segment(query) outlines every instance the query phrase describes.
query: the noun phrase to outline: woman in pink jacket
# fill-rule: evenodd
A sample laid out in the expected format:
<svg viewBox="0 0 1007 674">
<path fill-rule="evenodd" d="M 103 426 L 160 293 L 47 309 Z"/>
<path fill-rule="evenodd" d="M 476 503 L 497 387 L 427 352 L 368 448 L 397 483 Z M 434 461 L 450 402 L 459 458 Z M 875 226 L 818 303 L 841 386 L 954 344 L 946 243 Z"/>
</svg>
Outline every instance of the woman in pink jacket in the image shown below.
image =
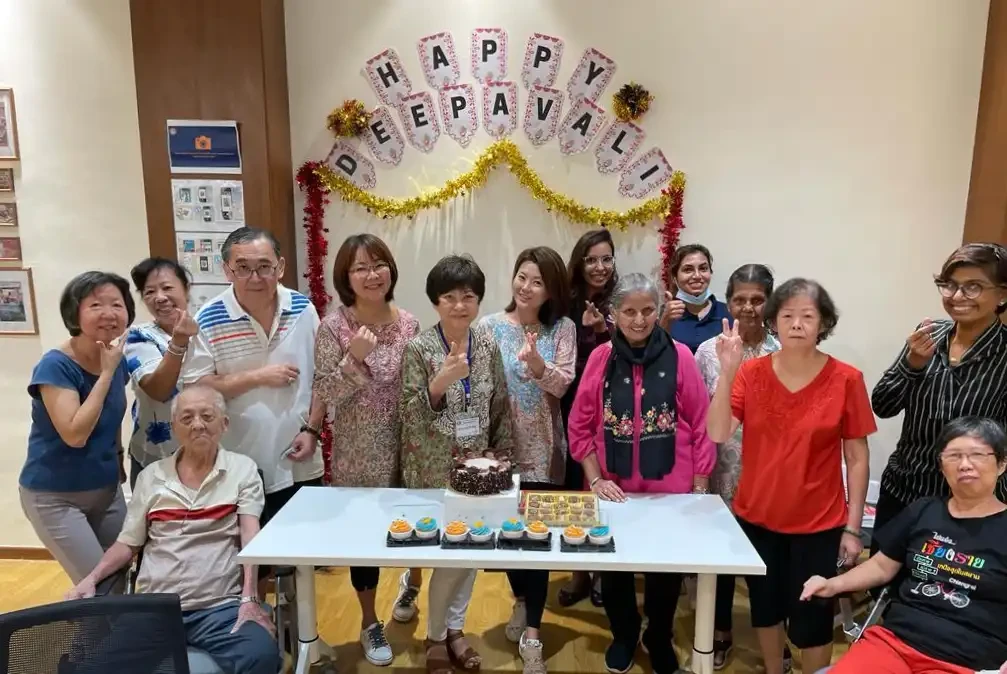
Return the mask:
<svg viewBox="0 0 1007 674">
<path fill-rule="evenodd" d="M 604 500 L 622 501 L 634 493 L 706 493 L 716 458 L 715 444 L 707 438 L 706 423 L 709 399 L 702 377 L 689 347 L 673 341 L 656 323 L 660 313 L 658 289 L 650 278 L 636 272 L 620 278 L 612 294 L 611 306 L 617 329 L 611 342 L 598 346 L 588 359 L 569 419 L 569 452 L 582 463 L 589 488 Z M 606 669 L 621 674 L 632 667 L 642 621 L 637 609 L 632 572 L 602 572 L 602 598 L 614 638 L 606 653 Z M 649 624 L 642 638 L 656 672 L 675 672 L 679 666 L 672 645 L 672 625 L 682 580 L 680 574 L 648 573 L 645 578 L 645 608 Z"/>
</svg>

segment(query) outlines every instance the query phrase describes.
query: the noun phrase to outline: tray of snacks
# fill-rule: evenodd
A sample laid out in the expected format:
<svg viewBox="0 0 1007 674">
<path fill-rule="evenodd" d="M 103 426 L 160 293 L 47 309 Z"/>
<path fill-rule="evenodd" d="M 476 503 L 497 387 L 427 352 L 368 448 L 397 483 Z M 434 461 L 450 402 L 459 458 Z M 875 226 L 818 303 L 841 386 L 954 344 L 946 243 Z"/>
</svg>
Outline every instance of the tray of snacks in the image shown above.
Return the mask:
<svg viewBox="0 0 1007 674">
<path fill-rule="evenodd" d="M 552 527 L 563 527 L 573 524 L 589 527 L 598 525 L 598 497 L 593 492 L 560 492 L 522 491 L 519 503 L 519 514 L 527 521 L 539 520 Z"/>
<path fill-rule="evenodd" d="M 391 547 L 431 546 L 440 544 L 440 531 L 436 520 L 430 517 L 425 517 L 418 520 L 414 525 L 404 519 L 395 519 L 389 526 L 386 538 L 386 546 Z"/>
<path fill-rule="evenodd" d="M 561 536 L 561 543 L 560 548 L 561 552 L 577 553 L 598 552 L 615 552 L 615 541 L 608 526 L 601 525 L 592 527 L 586 530 L 582 527 L 571 525 L 564 530 Z"/>
<path fill-rule="evenodd" d="M 497 539 L 497 549 L 540 551 L 551 551 L 552 533 L 543 521 L 532 521 L 526 525 L 521 519 L 509 519 L 503 523 Z"/>
<path fill-rule="evenodd" d="M 496 534 L 481 521 L 475 522 L 471 527 L 462 521 L 452 521 L 446 525 L 440 544 L 442 549 L 484 549 L 491 550 L 496 548 Z"/>
</svg>

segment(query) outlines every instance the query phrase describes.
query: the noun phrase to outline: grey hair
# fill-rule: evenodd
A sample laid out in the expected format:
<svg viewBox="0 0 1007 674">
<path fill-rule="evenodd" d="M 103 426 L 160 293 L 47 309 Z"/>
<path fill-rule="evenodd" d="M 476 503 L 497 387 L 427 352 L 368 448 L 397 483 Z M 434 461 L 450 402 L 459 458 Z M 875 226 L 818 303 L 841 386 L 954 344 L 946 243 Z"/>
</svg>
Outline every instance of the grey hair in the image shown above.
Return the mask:
<svg viewBox="0 0 1007 674">
<path fill-rule="evenodd" d="M 235 245 L 250 243 L 264 239 L 270 243 L 277 258 L 281 256 L 279 242 L 272 232 L 262 229 L 247 227 L 240 227 L 229 234 L 222 245 L 221 251 L 221 255 L 224 262 L 229 262 L 230 258 L 231 248 Z"/>
<path fill-rule="evenodd" d="M 174 419 L 178 411 L 179 401 L 185 396 L 194 393 L 202 393 L 210 395 L 213 401 L 214 406 L 221 415 L 226 415 L 226 402 L 222 393 L 212 387 L 205 385 L 198 384 L 185 387 L 181 392 L 172 399 L 170 410 L 171 418 Z"/>
<path fill-rule="evenodd" d="M 639 273 L 630 273 L 625 275 L 621 275 L 613 289 L 610 302 L 613 309 L 617 311 L 629 295 L 640 293 L 646 293 L 652 298 L 659 309 L 661 308 L 661 296 L 656 283 L 646 275 Z"/>
</svg>

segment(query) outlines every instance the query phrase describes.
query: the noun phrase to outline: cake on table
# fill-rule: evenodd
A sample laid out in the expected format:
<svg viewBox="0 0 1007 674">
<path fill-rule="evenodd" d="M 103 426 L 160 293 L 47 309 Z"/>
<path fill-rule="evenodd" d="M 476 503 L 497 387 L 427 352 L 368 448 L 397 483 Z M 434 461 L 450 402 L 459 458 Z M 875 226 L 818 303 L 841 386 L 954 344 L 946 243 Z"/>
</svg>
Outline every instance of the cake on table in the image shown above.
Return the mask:
<svg viewBox="0 0 1007 674">
<path fill-rule="evenodd" d="M 512 469 L 510 463 L 491 458 L 480 457 L 457 460 L 449 476 L 449 484 L 451 489 L 461 494 L 472 496 L 484 496 L 502 493 L 512 488 L 513 484 Z"/>
</svg>

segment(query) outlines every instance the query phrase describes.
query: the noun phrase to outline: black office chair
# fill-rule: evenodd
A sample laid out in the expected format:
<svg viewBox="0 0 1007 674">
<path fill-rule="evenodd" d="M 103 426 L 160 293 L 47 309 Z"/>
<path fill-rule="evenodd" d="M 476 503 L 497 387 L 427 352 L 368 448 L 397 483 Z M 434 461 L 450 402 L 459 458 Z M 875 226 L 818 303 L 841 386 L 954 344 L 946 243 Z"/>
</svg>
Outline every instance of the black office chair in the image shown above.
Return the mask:
<svg viewBox="0 0 1007 674">
<path fill-rule="evenodd" d="M 178 596 L 165 594 L 146 594 L 126 596 L 110 596 L 56 603 L 0 615 L 0 674 L 190 674 L 186 653 L 186 642 Z"/>
</svg>

